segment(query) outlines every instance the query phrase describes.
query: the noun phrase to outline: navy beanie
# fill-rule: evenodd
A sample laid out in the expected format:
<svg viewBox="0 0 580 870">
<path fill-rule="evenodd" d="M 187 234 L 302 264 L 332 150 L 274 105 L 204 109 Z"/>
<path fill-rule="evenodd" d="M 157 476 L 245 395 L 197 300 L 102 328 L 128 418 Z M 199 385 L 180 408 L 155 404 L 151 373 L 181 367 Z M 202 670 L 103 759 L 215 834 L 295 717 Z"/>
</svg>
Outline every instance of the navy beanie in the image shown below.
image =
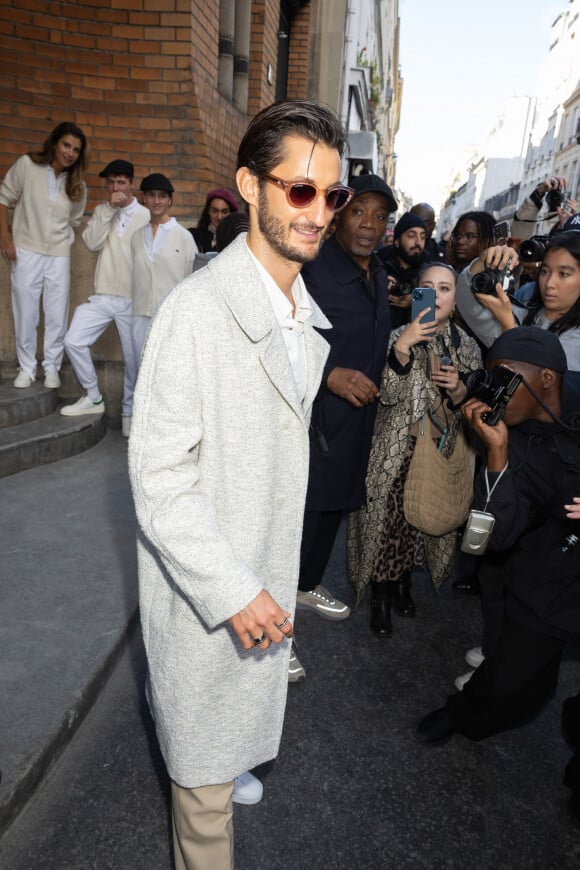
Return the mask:
<svg viewBox="0 0 580 870">
<path fill-rule="evenodd" d="M 408 212 L 401 217 L 395 226 L 394 231 L 394 240 L 398 239 L 406 231 L 413 228 L 420 228 L 426 231 L 426 224 L 421 218 L 414 214 Z"/>
</svg>

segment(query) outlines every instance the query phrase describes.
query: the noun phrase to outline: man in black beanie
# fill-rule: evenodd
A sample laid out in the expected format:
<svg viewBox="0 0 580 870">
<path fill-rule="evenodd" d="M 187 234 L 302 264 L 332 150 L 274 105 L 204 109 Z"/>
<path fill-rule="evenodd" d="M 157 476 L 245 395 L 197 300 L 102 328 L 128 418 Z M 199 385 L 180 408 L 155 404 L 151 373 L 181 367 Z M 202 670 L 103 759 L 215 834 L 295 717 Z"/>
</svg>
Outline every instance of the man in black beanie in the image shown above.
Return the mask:
<svg viewBox="0 0 580 870">
<path fill-rule="evenodd" d="M 393 245 L 380 249 L 378 253 L 389 278 L 389 300 L 391 307 L 391 320 L 393 328 L 408 322 L 410 317 L 411 291 L 415 287 L 420 267 L 425 261 L 424 251 L 427 237 L 426 223 L 417 215 L 409 212 L 401 216 L 394 229 Z"/>
<path fill-rule="evenodd" d="M 487 363 L 492 379 L 496 365 L 509 378 L 511 370 L 523 378 L 505 407 L 505 416 L 494 427 L 485 421 L 491 407 L 475 395 L 464 405 L 464 416 L 485 447 L 485 462 L 475 482 L 473 507 L 494 518 L 488 550 L 481 559 L 494 558 L 494 568 L 504 580 L 505 610 L 497 644 L 458 694 L 448 697 L 446 705 L 422 718 L 417 733 L 424 742 L 442 742 L 457 732 L 477 741 L 513 726 L 536 714 L 556 687 L 562 653 L 567 643 L 580 641 L 580 520 L 569 518 L 569 509 L 580 492 L 580 429 L 562 423 L 560 417 L 579 412 L 578 405 L 563 409 L 563 388 L 567 375 L 566 356 L 555 333 L 535 327 L 522 327 L 504 332 L 490 348 Z M 564 728 L 577 753 L 567 766 L 564 783 L 572 789 L 572 809 L 580 819 L 580 697 L 564 702 Z"/>
</svg>

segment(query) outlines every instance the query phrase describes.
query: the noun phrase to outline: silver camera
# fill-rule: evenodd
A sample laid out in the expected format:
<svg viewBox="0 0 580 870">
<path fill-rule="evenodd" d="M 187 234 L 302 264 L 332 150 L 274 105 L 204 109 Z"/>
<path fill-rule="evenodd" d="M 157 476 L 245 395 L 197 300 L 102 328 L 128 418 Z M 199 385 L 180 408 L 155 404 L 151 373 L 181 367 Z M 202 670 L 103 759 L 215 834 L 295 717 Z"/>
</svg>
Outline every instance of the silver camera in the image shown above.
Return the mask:
<svg viewBox="0 0 580 870">
<path fill-rule="evenodd" d="M 471 510 L 465 528 L 460 549 L 465 553 L 476 555 L 482 555 L 486 550 L 495 522 L 495 517 L 491 514 L 483 511 Z"/>
</svg>

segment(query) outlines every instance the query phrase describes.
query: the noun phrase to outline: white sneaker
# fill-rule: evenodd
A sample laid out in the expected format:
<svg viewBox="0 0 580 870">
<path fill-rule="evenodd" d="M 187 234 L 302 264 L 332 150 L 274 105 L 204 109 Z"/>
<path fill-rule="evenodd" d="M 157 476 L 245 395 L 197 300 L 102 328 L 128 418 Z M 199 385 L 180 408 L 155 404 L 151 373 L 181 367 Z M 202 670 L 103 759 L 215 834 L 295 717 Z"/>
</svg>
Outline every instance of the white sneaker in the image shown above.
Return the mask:
<svg viewBox="0 0 580 870">
<path fill-rule="evenodd" d="M 60 414 L 64 416 L 74 416 L 92 414 L 104 414 L 105 408 L 103 397 L 99 402 L 92 402 L 87 396 L 83 396 L 78 401 L 71 405 L 63 406 L 60 410 Z"/>
<path fill-rule="evenodd" d="M 28 373 L 21 369 L 13 382 L 13 386 L 16 388 L 23 389 L 31 387 L 35 379 L 28 374 Z"/>
<path fill-rule="evenodd" d="M 482 653 L 482 649 L 480 646 L 471 649 L 467 652 L 465 656 L 465 660 L 470 666 L 474 668 L 478 668 L 482 663 L 486 657 Z"/>
<path fill-rule="evenodd" d="M 475 672 L 476 671 L 469 671 L 468 673 L 458 676 L 455 681 L 455 686 L 458 691 L 462 691 L 464 687 L 469 681 Z"/>
<path fill-rule="evenodd" d="M 234 783 L 234 788 L 232 796 L 232 801 L 239 804 L 252 805 L 259 803 L 263 795 L 263 785 L 251 772 L 246 772 L 235 778 Z"/>
<path fill-rule="evenodd" d="M 343 620 L 347 618 L 351 612 L 349 606 L 333 597 L 330 592 L 320 585 L 317 585 L 314 590 L 306 592 L 298 590 L 297 595 L 297 609 L 302 610 L 310 610 L 325 618 L 333 620 Z"/>
<path fill-rule="evenodd" d="M 130 436 L 132 419 L 131 415 L 122 415 L 122 435 L 127 438 Z"/>
<path fill-rule="evenodd" d="M 49 371 L 45 373 L 44 387 L 48 389 L 56 389 L 60 387 L 61 383 L 60 378 L 58 372 L 54 371 Z"/>
<path fill-rule="evenodd" d="M 305 680 L 306 676 L 305 670 L 298 658 L 296 652 L 295 644 L 292 643 L 291 653 L 289 661 L 288 672 L 288 682 L 299 682 Z"/>
</svg>

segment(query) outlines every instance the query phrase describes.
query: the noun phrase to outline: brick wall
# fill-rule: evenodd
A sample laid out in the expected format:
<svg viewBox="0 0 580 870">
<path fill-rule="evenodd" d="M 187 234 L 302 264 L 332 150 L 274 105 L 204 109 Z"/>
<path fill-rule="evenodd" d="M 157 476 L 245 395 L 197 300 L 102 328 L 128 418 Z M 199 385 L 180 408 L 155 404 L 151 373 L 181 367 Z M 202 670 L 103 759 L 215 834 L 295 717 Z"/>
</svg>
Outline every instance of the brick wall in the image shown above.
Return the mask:
<svg viewBox="0 0 580 870">
<path fill-rule="evenodd" d="M 301 7 L 292 22 L 290 37 L 290 48 L 288 73 L 287 96 L 292 99 L 303 99 L 307 97 L 308 91 L 308 80 L 310 61 L 311 37 L 311 4 Z"/>
<path fill-rule="evenodd" d="M 213 0 L 79 0 L 70 3 L 53 0 L 0 0 L 0 49 L 3 63 L 0 77 L 0 175 L 4 173 L 18 155 L 41 144 L 48 132 L 61 120 L 73 120 L 86 132 L 92 150 L 88 178 L 90 211 L 102 197 L 102 184 L 97 173 L 114 156 L 126 156 L 134 162 L 138 179 L 153 171 L 163 171 L 173 180 L 176 190 L 174 214 L 184 218 L 198 217 L 208 188 L 217 184 L 233 186 L 235 152 L 247 119 L 217 93 L 218 3 Z"/>
</svg>

